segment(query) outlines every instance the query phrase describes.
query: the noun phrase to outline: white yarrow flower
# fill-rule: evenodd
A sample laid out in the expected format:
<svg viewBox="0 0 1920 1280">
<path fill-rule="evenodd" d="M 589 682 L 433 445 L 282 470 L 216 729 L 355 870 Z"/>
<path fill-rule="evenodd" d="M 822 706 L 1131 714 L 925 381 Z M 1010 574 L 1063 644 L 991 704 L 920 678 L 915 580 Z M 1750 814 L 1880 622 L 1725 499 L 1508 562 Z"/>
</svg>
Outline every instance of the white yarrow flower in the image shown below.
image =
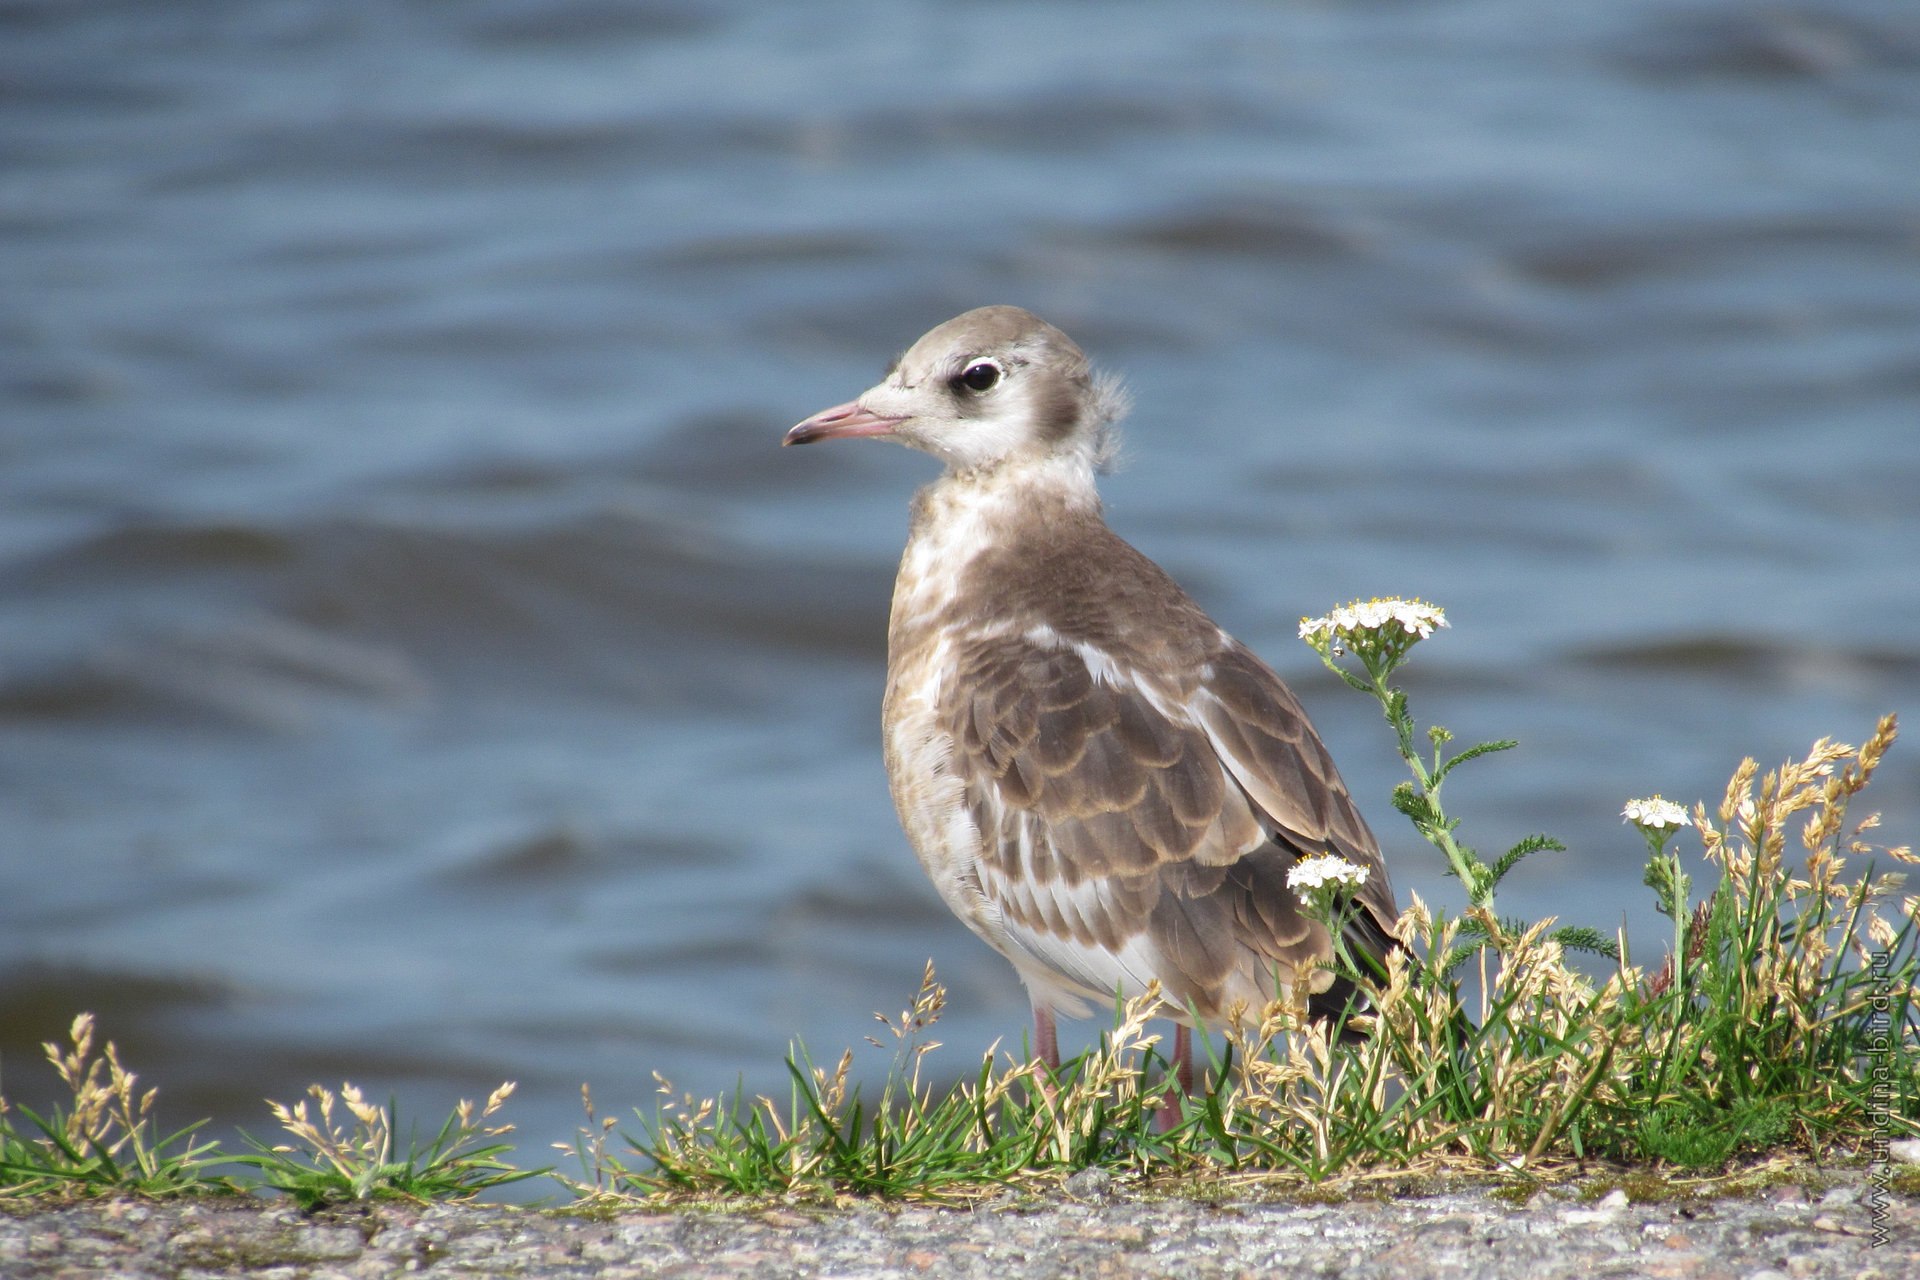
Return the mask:
<svg viewBox="0 0 1920 1280">
<path fill-rule="evenodd" d="M 1376 598 L 1365 601 L 1355 601 L 1335 609 L 1323 617 L 1300 619 L 1299 637 L 1309 640 L 1321 635 L 1348 640 L 1379 632 L 1390 625 L 1396 625 L 1408 636 L 1416 640 L 1427 638 L 1435 629 L 1449 627 L 1442 609 L 1421 601 L 1398 598 Z"/>
<path fill-rule="evenodd" d="M 1287 885 L 1296 892 L 1304 906 L 1313 907 L 1317 898 L 1349 895 L 1367 880 L 1370 871 L 1337 856 L 1329 854 L 1312 857 L 1299 862 L 1288 872 Z"/>
<path fill-rule="evenodd" d="M 1681 806 L 1656 795 L 1649 798 L 1630 800 L 1622 810 L 1623 820 L 1645 830 L 1662 830 L 1690 826 L 1691 822 L 1685 810 Z"/>
</svg>

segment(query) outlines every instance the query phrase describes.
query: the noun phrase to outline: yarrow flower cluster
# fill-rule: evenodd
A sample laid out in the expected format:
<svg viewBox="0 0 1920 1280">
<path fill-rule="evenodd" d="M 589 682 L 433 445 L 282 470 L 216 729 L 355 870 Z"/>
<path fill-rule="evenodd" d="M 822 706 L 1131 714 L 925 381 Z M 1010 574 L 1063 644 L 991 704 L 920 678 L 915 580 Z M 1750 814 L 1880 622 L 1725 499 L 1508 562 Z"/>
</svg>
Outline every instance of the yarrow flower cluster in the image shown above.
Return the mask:
<svg viewBox="0 0 1920 1280">
<path fill-rule="evenodd" d="M 1634 825 L 1644 831 L 1662 831 L 1692 825 L 1688 815 L 1681 806 L 1656 795 L 1649 798 L 1630 800 L 1622 810 L 1623 820 Z"/>
<path fill-rule="evenodd" d="M 1351 641 L 1395 623 L 1414 640 L 1427 638 L 1437 628 L 1448 628 L 1443 609 L 1421 601 L 1396 598 L 1374 598 L 1364 602 L 1356 601 L 1335 609 L 1324 617 L 1300 619 L 1299 636 L 1311 642 L 1318 634 Z"/>
<path fill-rule="evenodd" d="M 1336 855 L 1329 854 L 1303 859 L 1288 872 L 1287 886 L 1296 892 L 1303 906 L 1325 912 L 1335 898 L 1351 896 L 1369 878 L 1369 870 Z"/>
<path fill-rule="evenodd" d="M 1327 663 L 1351 650 L 1369 670 L 1383 674 L 1395 667 L 1415 643 L 1430 636 L 1436 629 L 1449 627 L 1442 609 L 1422 601 L 1397 598 L 1376 598 L 1342 605 L 1324 616 L 1300 619 L 1299 634 Z"/>
<path fill-rule="evenodd" d="M 1665 846 L 1672 834 L 1693 823 L 1680 805 L 1656 796 L 1628 801 L 1622 811 L 1623 820 L 1635 826 L 1645 839 L 1650 856 L 1642 882 L 1655 892 L 1657 908 L 1674 921 L 1675 931 L 1672 956 L 1683 956 L 1691 894 L 1691 878 L 1683 869 L 1678 851 L 1667 853 Z"/>
</svg>

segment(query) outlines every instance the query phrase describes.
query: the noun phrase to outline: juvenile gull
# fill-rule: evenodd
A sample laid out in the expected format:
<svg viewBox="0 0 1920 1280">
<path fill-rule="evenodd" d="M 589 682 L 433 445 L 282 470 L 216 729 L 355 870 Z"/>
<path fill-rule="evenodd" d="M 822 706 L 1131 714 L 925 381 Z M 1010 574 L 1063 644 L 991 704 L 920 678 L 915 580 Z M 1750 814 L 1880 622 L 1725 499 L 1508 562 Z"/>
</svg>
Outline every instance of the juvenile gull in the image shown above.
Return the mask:
<svg viewBox="0 0 1920 1280">
<path fill-rule="evenodd" d="M 1331 853 L 1367 870 L 1349 940 L 1369 954 L 1383 955 L 1397 910 L 1377 844 L 1293 693 L 1267 665 L 1216 625 L 1165 572 L 1106 527 L 1094 481 L 1127 401 L 1065 334 L 1018 307 L 974 309 L 926 333 L 859 399 L 820 412 L 789 430 L 785 445 L 859 436 L 893 440 L 933 454 L 946 471 L 917 495 L 892 601 L 884 717 L 885 759 L 893 797 L 909 841 L 950 910 L 1015 967 L 1031 995 L 1037 1052 L 1057 1067 L 1056 1013 L 1075 1018 L 1160 982 L 1166 1013 L 1178 1022 L 1173 1059 L 1183 1087 L 1192 1087 L 1189 1025 L 1224 1022 L 1237 1006 L 1253 1013 L 1331 950 L 1325 929 L 1306 916 L 1285 878 L 1300 860 Z M 1345 998 L 1322 969 L 1308 983 L 1318 1007 Z"/>
</svg>

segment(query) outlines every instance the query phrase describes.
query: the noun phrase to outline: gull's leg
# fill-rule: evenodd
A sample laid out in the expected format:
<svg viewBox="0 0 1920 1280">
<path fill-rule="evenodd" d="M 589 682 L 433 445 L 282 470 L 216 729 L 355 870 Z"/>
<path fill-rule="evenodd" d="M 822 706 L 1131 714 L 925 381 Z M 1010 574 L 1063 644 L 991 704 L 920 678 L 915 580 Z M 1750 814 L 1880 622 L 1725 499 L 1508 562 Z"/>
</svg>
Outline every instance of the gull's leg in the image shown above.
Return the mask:
<svg viewBox="0 0 1920 1280">
<path fill-rule="evenodd" d="M 1055 1018 L 1052 1008 L 1035 1003 L 1033 1007 L 1034 1027 L 1035 1031 L 1033 1048 L 1038 1057 L 1052 1070 L 1058 1071 L 1060 1059 Z"/>
<path fill-rule="evenodd" d="M 1048 1069 L 1033 1082 L 1050 1107 L 1058 1097 L 1053 1079 L 1061 1064 L 1054 1013 L 1051 1007 L 1035 1003 L 1033 1009 L 1034 1029 L 1033 1052 Z"/>
<path fill-rule="evenodd" d="M 1180 1097 L 1192 1094 L 1194 1078 L 1191 1031 L 1185 1024 L 1176 1024 L 1171 1064 L 1175 1083 L 1169 1088 L 1165 1101 L 1156 1113 L 1156 1128 L 1164 1134 L 1179 1124 L 1181 1119 Z"/>
</svg>

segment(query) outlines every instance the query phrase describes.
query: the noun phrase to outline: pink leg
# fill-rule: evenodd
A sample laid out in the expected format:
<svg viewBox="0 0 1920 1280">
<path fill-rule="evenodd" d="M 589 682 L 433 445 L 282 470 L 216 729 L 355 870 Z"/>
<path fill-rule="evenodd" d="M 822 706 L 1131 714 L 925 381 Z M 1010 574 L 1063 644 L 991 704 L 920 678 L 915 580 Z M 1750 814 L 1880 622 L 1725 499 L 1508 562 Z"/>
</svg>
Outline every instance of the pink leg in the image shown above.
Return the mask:
<svg viewBox="0 0 1920 1280">
<path fill-rule="evenodd" d="M 1191 1031 L 1185 1024 L 1176 1024 L 1171 1063 L 1175 1084 L 1168 1091 L 1165 1102 L 1156 1112 L 1156 1128 L 1162 1133 L 1170 1131 L 1180 1123 L 1182 1117 L 1180 1097 L 1192 1094 L 1194 1079 L 1192 1056 Z"/>
<path fill-rule="evenodd" d="M 1052 1070 L 1056 1070 L 1061 1066 L 1054 1012 L 1051 1008 L 1035 1004 L 1033 1010 L 1035 1032 L 1033 1048 L 1041 1060 Z"/>
</svg>

